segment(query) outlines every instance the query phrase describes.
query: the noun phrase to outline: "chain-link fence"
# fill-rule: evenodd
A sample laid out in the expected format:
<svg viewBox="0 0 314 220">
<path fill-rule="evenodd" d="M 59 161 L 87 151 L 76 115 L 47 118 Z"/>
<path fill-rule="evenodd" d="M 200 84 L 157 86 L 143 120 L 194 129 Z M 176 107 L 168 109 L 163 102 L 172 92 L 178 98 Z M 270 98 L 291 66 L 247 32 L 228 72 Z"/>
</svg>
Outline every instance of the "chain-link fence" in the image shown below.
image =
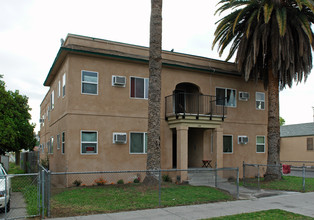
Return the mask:
<svg viewBox="0 0 314 220">
<path fill-rule="evenodd" d="M 0 215 L 0 219 L 14 219 L 30 217 L 39 216 L 40 212 L 40 208 L 39 204 L 40 198 L 38 192 L 39 179 L 37 172 L 32 174 L 22 174 L 6 175 L 0 176 L 1 195 L 0 198 L 1 204 Z"/>
<path fill-rule="evenodd" d="M 305 165 L 304 161 L 294 161 L 291 164 L 287 161 L 281 161 L 285 163 L 278 165 L 256 164 L 247 164 L 243 162 L 243 185 L 247 187 L 251 187 L 260 189 L 264 188 L 293 191 L 314 191 L 314 166 Z M 267 167 L 273 167 L 281 170 L 282 176 L 282 181 L 278 182 L 274 181 L 270 182 L 268 181 L 264 181 L 264 176 L 266 172 Z M 298 166 L 295 164 L 300 164 L 303 162 L 303 164 Z"/>
<path fill-rule="evenodd" d="M 304 165 L 304 166 L 308 167 L 310 166 L 314 166 L 314 161 L 296 161 L 288 160 L 286 161 L 281 161 L 281 164 L 285 164 L 287 165 L 299 167 Z"/>
<path fill-rule="evenodd" d="M 48 217 L 60 217 L 110 212 L 151 208 L 182 205 L 206 203 L 208 202 L 223 201 L 238 198 L 239 192 L 239 172 L 238 168 L 221 168 L 217 169 L 205 168 L 199 169 L 178 170 L 178 169 L 146 171 L 148 170 L 128 171 L 64 172 L 47 172 L 48 177 L 46 177 L 50 184 L 50 189 L 47 195 L 48 201 L 47 211 Z"/>
<path fill-rule="evenodd" d="M 38 194 L 40 198 L 39 205 L 39 207 L 41 207 L 40 211 L 40 215 L 43 216 L 47 216 L 50 211 L 50 203 L 49 205 L 50 199 L 50 171 L 46 169 L 46 168 L 39 164 L 38 168 L 39 170 L 38 174 L 39 176 Z"/>
</svg>

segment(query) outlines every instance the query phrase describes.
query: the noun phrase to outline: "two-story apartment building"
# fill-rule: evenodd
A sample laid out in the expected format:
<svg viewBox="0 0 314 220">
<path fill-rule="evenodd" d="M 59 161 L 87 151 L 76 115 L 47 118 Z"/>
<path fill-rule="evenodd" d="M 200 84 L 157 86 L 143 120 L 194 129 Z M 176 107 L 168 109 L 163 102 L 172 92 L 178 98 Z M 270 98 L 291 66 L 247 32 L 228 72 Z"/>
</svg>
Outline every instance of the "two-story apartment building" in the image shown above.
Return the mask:
<svg viewBox="0 0 314 220">
<path fill-rule="evenodd" d="M 54 171 L 85 171 L 140 170 L 146 169 L 146 146 L 148 115 L 148 95 L 149 89 L 148 48 L 105 40 L 69 34 L 60 48 L 44 83 L 50 89 L 40 105 L 41 112 L 40 139 L 42 158 L 49 157 L 50 169 Z M 184 169 L 192 167 L 202 167 L 202 160 L 211 160 L 211 165 L 219 167 L 241 167 L 243 161 L 250 163 L 266 163 L 267 153 L 267 94 L 264 90 L 262 82 L 246 82 L 237 71 L 234 64 L 212 59 L 167 51 L 163 51 L 162 87 L 161 116 L 161 165 L 163 169 L 175 168 Z"/>
</svg>

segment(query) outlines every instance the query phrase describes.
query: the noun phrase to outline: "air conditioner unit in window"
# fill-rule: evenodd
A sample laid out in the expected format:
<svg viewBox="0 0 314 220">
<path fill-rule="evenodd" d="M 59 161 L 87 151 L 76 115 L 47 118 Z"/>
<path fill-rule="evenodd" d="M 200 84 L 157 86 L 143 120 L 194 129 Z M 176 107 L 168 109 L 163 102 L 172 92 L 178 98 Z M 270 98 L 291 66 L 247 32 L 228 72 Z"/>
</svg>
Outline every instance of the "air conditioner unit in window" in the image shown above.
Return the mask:
<svg viewBox="0 0 314 220">
<path fill-rule="evenodd" d="M 120 144 L 125 144 L 127 141 L 127 134 L 125 133 L 113 133 L 113 143 Z"/>
<path fill-rule="evenodd" d="M 124 76 L 112 76 L 112 86 L 118 86 L 125 87 L 126 83 L 126 77 Z"/>
<path fill-rule="evenodd" d="M 239 100 L 246 101 L 248 101 L 249 97 L 249 93 L 247 92 L 239 92 Z"/>
<path fill-rule="evenodd" d="M 246 136 L 238 136 L 238 144 L 247 144 L 248 142 L 248 137 Z"/>
</svg>

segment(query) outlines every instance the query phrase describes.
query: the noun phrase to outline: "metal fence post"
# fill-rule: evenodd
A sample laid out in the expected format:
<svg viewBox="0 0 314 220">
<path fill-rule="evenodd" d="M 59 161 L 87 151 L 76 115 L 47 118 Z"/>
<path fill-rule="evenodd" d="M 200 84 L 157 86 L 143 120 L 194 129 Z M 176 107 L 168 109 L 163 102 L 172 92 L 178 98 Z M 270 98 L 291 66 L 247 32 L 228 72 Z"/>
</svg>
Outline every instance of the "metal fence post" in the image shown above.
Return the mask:
<svg viewBox="0 0 314 220">
<path fill-rule="evenodd" d="M 239 199 L 239 166 L 237 169 L 237 199 Z"/>
<path fill-rule="evenodd" d="M 258 188 L 260 191 L 260 178 L 259 165 L 257 165 L 257 169 L 258 169 L 257 174 L 258 178 L 257 176 L 258 180 Z"/>
<path fill-rule="evenodd" d="M 245 186 L 245 162 L 243 160 L 243 186 Z"/>
<path fill-rule="evenodd" d="M 217 167 L 217 162 L 215 162 L 215 186 L 217 189 L 218 185 L 218 181 L 217 178 L 218 180 Z"/>
<path fill-rule="evenodd" d="M 5 219 L 7 219 L 7 210 L 8 212 L 7 207 L 7 198 L 8 200 L 7 196 L 8 188 L 7 190 L 8 186 L 7 183 L 8 179 L 6 178 L 8 178 L 6 174 L 5 176 L 5 204 L 4 202 L 5 210 Z"/>
<path fill-rule="evenodd" d="M 47 216 L 50 217 L 50 204 L 51 188 L 51 172 L 52 171 L 48 170 L 48 180 L 47 182 L 48 186 L 48 190 L 47 197 L 48 195 L 47 202 Z"/>
<path fill-rule="evenodd" d="M 45 172 L 43 169 L 41 172 L 42 177 L 42 181 L 41 183 L 42 191 L 41 189 L 42 193 L 42 196 L 41 194 L 42 198 L 42 218 L 46 217 L 45 216 L 45 203 L 44 205 L 45 197 L 45 188 L 44 190 L 45 184 Z"/>
<path fill-rule="evenodd" d="M 37 199 L 38 213 L 40 216 L 41 210 L 40 212 L 41 208 L 41 204 L 40 200 L 41 194 L 41 184 L 40 186 L 41 180 L 41 173 L 39 165 L 38 168 L 38 175 L 37 190 Z"/>
<path fill-rule="evenodd" d="M 159 168 L 159 207 L 161 207 L 161 171 Z"/>
<path fill-rule="evenodd" d="M 302 172 L 303 182 L 302 180 L 303 188 L 303 192 L 305 192 L 305 164 L 303 164 L 302 168 Z"/>
</svg>

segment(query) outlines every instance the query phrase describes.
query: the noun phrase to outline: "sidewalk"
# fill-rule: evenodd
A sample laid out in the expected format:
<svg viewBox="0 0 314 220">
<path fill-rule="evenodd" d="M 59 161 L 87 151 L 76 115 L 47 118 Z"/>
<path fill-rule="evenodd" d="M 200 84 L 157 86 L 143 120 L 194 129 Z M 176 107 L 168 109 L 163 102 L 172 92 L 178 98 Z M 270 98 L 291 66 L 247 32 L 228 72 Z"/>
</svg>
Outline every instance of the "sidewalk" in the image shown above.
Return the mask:
<svg viewBox="0 0 314 220">
<path fill-rule="evenodd" d="M 237 214 L 251 212 L 273 209 L 279 209 L 304 215 L 314 217 L 314 211 L 313 207 L 314 197 L 314 192 L 306 193 L 291 192 L 286 194 L 276 196 L 259 198 L 248 200 L 241 200 L 226 202 L 212 203 L 199 205 L 183 206 L 144 210 L 124 212 L 115 213 L 73 217 L 63 218 L 55 218 L 61 220 L 65 219 L 69 220 L 73 220 L 77 219 L 82 220 L 114 220 L 123 219 L 130 220 L 159 219 L 167 219 L 171 220 L 182 219 L 200 219 Z"/>
</svg>

